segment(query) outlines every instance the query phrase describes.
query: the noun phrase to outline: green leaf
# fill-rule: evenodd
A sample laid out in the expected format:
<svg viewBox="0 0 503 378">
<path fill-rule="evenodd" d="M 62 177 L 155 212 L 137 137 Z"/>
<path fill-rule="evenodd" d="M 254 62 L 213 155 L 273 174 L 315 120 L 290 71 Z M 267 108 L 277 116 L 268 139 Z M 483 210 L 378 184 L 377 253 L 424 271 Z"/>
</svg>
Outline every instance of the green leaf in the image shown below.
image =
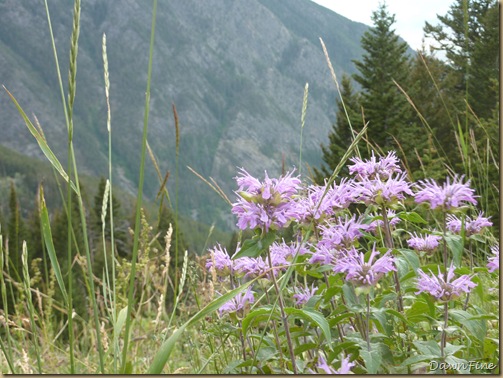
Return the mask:
<svg viewBox="0 0 503 378">
<path fill-rule="evenodd" d="M 125 369 L 124 374 L 129 375 L 133 373 L 133 365 L 131 361 L 127 361 L 126 366 L 125 364 Z"/>
<path fill-rule="evenodd" d="M 398 249 L 398 251 L 406 260 L 412 269 L 415 271 L 420 268 L 420 261 L 418 256 L 416 252 L 412 250 L 408 249 Z"/>
<path fill-rule="evenodd" d="M 463 345 L 455 345 L 448 343 L 447 343 L 444 349 L 445 356 L 446 355 L 453 355 L 457 352 L 465 348 L 465 346 Z"/>
<path fill-rule="evenodd" d="M 43 185 L 40 185 L 40 220 L 42 228 L 42 234 L 45 245 L 46 246 L 50 261 L 55 274 L 56 280 L 61 291 L 65 302 L 68 304 L 68 297 L 62 275 L 60 267 L 53 242 L 52 234 L 51 229 L 49 217 L 45 201 L 43 189 Z"/>
<path fill-rule="evenodd" d="M 459 358 L 456 357 L 451 354 L 452 355 L 448 355 L 445 359 L 445 362 L 452 368 L 450 369 L 454 369 L 459 372 L 465 374 L 470 374 L 470 368 L 467 360 Z"/>
<path fill-rule="evenodd" d="M 490 360 L 498 356 L 497 352 L 499 345 L 499 340 L 488 338 L 484 340 L 484 359 L 486 360 Z"/>
<path fill-rule="evenodd" d="M 478 319 L 474 318 L 471 314 L 465 311 L 456 309 L 450 309 L 449 312 L 449 317 L 458 322 L 462 326 L 463 326 L 482 343 L 484 342 L 486 336 L 487 330 L 486 323 L 484 319 Z"/>
<path fill-rule="evenodd" d="M 406 312 L 406 316 L 408 320 L 412 322 L 416 322 L 424 319 L 427 315 L 431 316 L 430 307 L 427 303 L 419 300 L 416 300 L 412 305 Z"/>
<path fill-rule="evenodd" d="M 436 358 L 440 358 L 441 356 L 441 351 L 439 346 L 437 342 L 433 340 L 426 341 L 422 341 L 418 340 L 413 342 L 416 348 L 421 354 L 426 355 L 431 355 L 435 357 Z"/>
<path fill-rule="evenodd" d="M 323 314 L 315 310 L 310 308 L 298 309 L 291 307 L 287 307 L 289 308 L 285 308 L 285 314 L 292 315 L 300 317 L 315 323 L 322 331 L 328 344 L 331 345 L 331 334 L 329 325 Z"/>
<path fill-rule="evenodd" d="M 259 278 L 258 277 L 225 294 L 209 303 L 209 304 L 198 312 L 186 322 L 179 327 L 161 346 L 157 352 L 148 370 L 148 374 L 161 374 L 162 371 L 176 343 L 186 328 L 196 323 L 206 316 L 219 309 L 224 304 L 245 290 Z"/>
<path fill-rule="evenodd" d="M 399 312 L 395 310 L 390 308 L 388 308 L 384 309 L 385 312 L 400 319 L 402 321 L 406 323 L 406 324 L 409 323 L 407 319 Z"/>
<path fill-rule="evenodd" d="M 276 231 L 270 231 L 261 237 L 255 236 L 251 239 L 247 239 L 243 244 L 239 252 L 233 256 L 233 260 L 242 257 L 256 257 L 268 249 L 276 239 Z"/>
<path fill-rule="evenodd" d="M 124 326 L 127 314 L 127 306 L 121 310 L 118 315 L 117 320 L 114 326 L 114 345 L 117 345 L 118 340 L 123 327 Z"/>
<path fill-rule="evenodd" d="M 250 326 L 253 321 L 262 320 L 266 320 L 272 318 L 279 318 L 278 310 L 276 307 L 274 310 L 275 313 L 272 313 L 274 307 L 268 306 L 266 307 L 262 307 L 252 311 L 243 319 L 242 324 L 242 328 L 243 336 L 246 337 L 248 330 Z"/>
<path fill-rule="evenodd" d="M 414 364 L 425 361 L 429 361 L 427 362 L 433 361 L 439 358 L 439 356 L 431 354 L 422 354 L 418 355 L 415 355 L 408 358 L 401 363 L 406 366 Z"/>
<path fill-rule="evenodd" d="M 345 283 L 342 287 L 344 296 L 346 300 L 346 305 L 350 308 L 359 307 L 357 308 L 362 308 L 360 305 L 352 287 Z"/>
<path fill-rule="evenodd" d="M 354 341 L 343 341 L 345 342 L 337 343 L 333 348 L 333 355 L 337 355 L 344 351 L 347 354 L 352 354 L 353 350 L 357 350 L 359 347 L 358 348 L 358 343 Z"/>
<path fill-rule="evenodd" d="M 380 366 L 382 361 L 382 357 L 380 351 L 378 350 L 371 350 L 370 352 L 364 349 L 360 351 L 360 355 L 363 359 L 365 363 L 365 366 L 367 370 L 368 374 L 377 374 L 377 372 Z"/>
<path fill-rule="evenodd" d="M 314 343 L 308 343 L 302 344 L 295 348 L 294 350 L 294 354 L 297 356 L 308 350 L 315 349 L 318 345 L 318 343 Z"/>
<path fill-rule="evenodd" d="M 3 86 L 5 90 L 13 102 L 23 119 L 31 134 L 34 136 L 42 151 L 54 168 L 56 169 L 66 182 L 68 182 L 69 178 L 66 172 L 57 158 L 48 145 L 43 134 L 35 127 L 19 104 L 12 94 Z M 78 193 L 77 189 L 72 181 L 70 181 L 71 186 L 74 191 Z"/>
<path fill-rule="evenodd" d="M 461 261 L 463 250 L 463 244 L 462 239 L 460 235 L 446 235 L 445 238 L 447 245 L 449 249 L 452 253 L 453 254 L 453 258 L 454 266 L 459 267 L 461 266 Z"/>
<path fill-rule="evenodd" d="M 392 332 L 393 334 L 393 329 L 392 325 L 388 322 L 388 317 L 384 308 L 379 308 L 381 309 L 373 309 L 371 316 L 378 320 L 379 323 L 382 328 L 382 330 L 387 336 L 391 336 Z"/>
<path fill-rule="evenodd" d="M 257 351 L 256 355 L 256 359 L 259 361 L 266 361 L 274 359 L 277 359 L 278 350 L 274 347 L 262 347 Z"/>
<path fill-rule="evenodd" d="M 427 224 L 427 221 L 422 218 L 418 213 L 414 212 L 401 212 L 397 214 L 400 219 L 408 221 L 413 223 L 420 224 Z"/>
</svg>

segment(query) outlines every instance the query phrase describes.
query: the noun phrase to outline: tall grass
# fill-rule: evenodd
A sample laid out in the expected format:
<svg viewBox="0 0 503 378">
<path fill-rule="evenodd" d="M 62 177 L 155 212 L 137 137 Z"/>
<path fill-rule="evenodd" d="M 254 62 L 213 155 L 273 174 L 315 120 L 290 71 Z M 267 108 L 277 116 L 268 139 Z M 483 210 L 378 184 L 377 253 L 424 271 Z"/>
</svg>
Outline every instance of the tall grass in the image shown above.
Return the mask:
<svg viewBox="0 0 503 378">
<path fill-rule="evenodd" d="M 171 227 L 165 236 L 165 248 L 160 252 L 143 210 L 143 188 L 147 151 L 157 172 L 160 186 L 161 208 L 164 197 L 171 203 L 166 185 L 170 172 L 163 177 L 147 140 L 157 5 L 157 0 L 153 2 L 141 151 L 131 259 L 120 259 L 115 249 L 113 206 L 111 91 L 106 39 L 103 34 L 102 48 L 108 141 L 108 176 L 101 204 L 101 241 L 105 269 L 97 275 L 94 271 L 86 214 L 74 150 L 74 130 L 73 113 L 77 87 L 76 77 L 80 20 L 80 0 L 75 0 L 71 38 L 68 89 L 64 91 L 47 0 L 45 6 L 67 131 L 67 166 L 65 170 L 46 140 L 41 127 L 33 124 L 13 94 L 7 93 L 58 176 L 66 183 L 66 194 L 61 195 L 67 217 L 67 257 L 66 276 L 58 258 L 42 184 L 39 193 L 39 213 L 45 250 L 50 261 L 50 274 L 46 273 L 46 294 L 36 287 L 37 269 L 30 274 L 26 242 L 22 249 L 23 270 L 17 279 L 9 271 L 9 250 L 0 232 L 0 287 L 4 312 L 0 317 L 6 337 L 0 338 L 1 360 L 7 364 L 0 367 L 0 373 L 145 373 L 153 374 L 185 372 L 213 373 L 306 373 L 323 370 L 322 358 L 340 369 L 349 355 L 357 373 L 386 373 L 423 372 L 427 361 L 466 362 L 472 357 L 478 361 L 493 362 L 499 348 L 497 342 L 499 318 L 493 314 L 499 305 L 493 294 L 483 289 L 497 284 L 497 278 L 488 274 L 485 253 L 479 253 L 473 261 L 472 242 L 483 249 L 495 240 L 492 234 L 466 240 L 465 235 L 447 235 L 445 214 L 406 208 L 409 204 L 393 204 L 404 229 L 392 230 L 387 204 L 370 205 L 358 213 L 367 224 L 381 220 L 384 228 L 374 235 L 365 232 L 358 248 L 369 248 L 364 256 L 368 260 L 372 243 L 383 254 L 389 250 L 395 259 L 393 278 L 384 276 L 382 286 L 362 287 L 333 273 L 328 265 L 310 264 L 300 249 L 307 248 L 312 252 L 317 247 L 324 224 L 314 218 L 296 228 L 298 238 L 289 240 L 289 230 L 255 230 L 254 236 L 243 240 L 232 259 L 266 256 L 267 268 L 252 278 L 232 274 L 229 282 L 217 276 L 215 254 L 198 259 L 184 250 L 182 266 L 179 273 L 179 229 Z M 449 260 L 456 263 L 456 274 L 469 274 L 479 285 L 462 304 L 458 299 L 439 303 L 424 294 L 418 295 L 414 284 L 421 270 L 439 269 L 446 278 Z M 465 173 L 475 181 L 474 170 L 481 171 L 476 187 L 484 189 L 483 207 L 495 200 L 486 195 L 497 189 L 489 187 L 489 163 L 499 167 L 492 157 L 488 134 L 486 155 L 479 154 L 474 134 L 453 121 Z M 430 259 L 405 247 L 405 236 L 413 232 L 428 232 L 442 235 L 442 252 Z M 367 125 L 354 135 L 352 142 L 329 178 L 313 209 L 317 214 L 350 157 L 359 156 L 358 145 L 366 135 Z M 276 277 L 271 247 L 280 240 L 297 243 L 292 257 Z M 77 269 L 82 269 L 92 313 L 89 319 L 75 311 Z M 252 287 L 257 288 L 256 302 L 233 312 L 216 314 L 226 304 L 243 296 Z M 178 196 L 180 128 L 176 108 L 173 104 L 176 143 L 175 202 L 175 223 L 178 219 Z M 298 284 L 306 288 L 316 283 L 319 287 L 305 306 L 294 303 L 293 296 Z M 302 171 L 303 132 L 308 105 L 308 87 L 306 83 L 302 106 L 299 157 L 299 176 Z M 189 168 L 232 207 L 232 203 L 214 179 L 207 180 Z M 336 88 L 342 100 L 338 82 L 323 40 L 321 44 Z M 172 312 L 167 315 L 165 304 L 168 287 L 172 288 L 174 294 Z M 80 252 L 73 224 L 77 218 L 85 249 Z M 175 236 L 174 274 L 170 275 L 172 232 Z M 430 133 L 434 134 L 410 97 L 403 91 Z M 65 321 L 52 320 L 52 311 L 59 311 Z M 72 211 L 73 198 L 77 199 L 78 215 Z M 442 226 L 440 231 L 430 229 L 428 222 Z M 106 240 L 106 227 L 111 229 L 110 244 Z M 12 310 L 7 297 L 17 299 Z M 470 269 L 460 263 L 469 259 Z M 298 198 L 308 191 L 305 187 Z"/>
</svg>

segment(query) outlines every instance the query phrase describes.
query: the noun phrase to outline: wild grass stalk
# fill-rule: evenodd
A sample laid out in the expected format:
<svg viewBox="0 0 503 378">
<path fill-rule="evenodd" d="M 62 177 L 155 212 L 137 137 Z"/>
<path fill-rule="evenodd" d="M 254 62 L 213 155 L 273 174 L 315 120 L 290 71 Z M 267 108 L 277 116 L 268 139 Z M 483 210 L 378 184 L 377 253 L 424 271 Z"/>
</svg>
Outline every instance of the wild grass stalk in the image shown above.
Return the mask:
<svg viewBox="0 0 503 378">
<path fill-rule="evenodd" d="M 150 102 L 150 92 L 151 84 L 155 29 L 157 5 L 157 0 L 153 0 L 153 5 L 150 42 L 146 92 L 145 97 L 144 122 L 142 140 L 142 146 L 140 168 L 136 206 L 135 224 L 131 268 L 128 296 L 128 302 L 125 329 L 124 342 L 120 372 L 124 374 L 129 370 L 127 362 L 127 352 L 129 348 L 130 331 L 132 322 L 131 315 L 134 300 L 133 296 L 136 268 L 136 263 L 138 255 L 138 250 L 140 227 L 140 218 L 142 203 L 144 179 L 144 174 L 146 149 Z"/>
<path fill-rule="evenodd" d="M 27 301 L 30 324 L 30 329 L 32 336 L 33 344 L 37 360 L 37 364 L 38 374 L 42 374 L 41 351 L 40 353 L 39 336 L 36 331 L 37 327 L 35 321 L 36 313 L 35 308 L 33 304 L 30 283 L 30 279 L 28 259 L 28 254 L 27 250 L 26 241 L 24 241 L 22 247 L 23 280 L 24 291 Z"/>
<path fill-rule="evenodd" d="M 4 265 L 7 269 L 8 263 L 8 258 L 6 258 L 6 253 L 4 256 L 4 243 L 3 236 L 1 232 L 1 224 L 0 226 L 0 289 L 2 296 L 2 306 L 4 313 L 3 313 L 5 325 L 7 346 L 4 345 L 3 338 L 0 338 L 0 346 L 5 357 L 10 370 L 12 374 L 15 374 L 16 372 L 14 368 L 12 352 L 14 350 L 13 346 L 14 344 L 10 330 L 9 319 L 9 307 L 7 293 L 7 288 L 5 283 L 4 270 Z"/>
<path fill-rule="evenodd" d="M 303 131 L 305 124 L 305 118 L 307 113 L 308 95 L 308 90 L 309 86 L 306 82 L 304 89 L 304 93 L 302 106 L 301 117 L 301 126 L 300 137 L 299 158 L 299 175 L 301 175 L 302 169 L 302 161 L 303 139 Z"/>
<path fill-rule="evenodd" d="M 112 275 L 111 282 L 108 273 L 108 267 L 105 267 L 108 280 L 108 289 L 110 293 L 109 299 L 111 310 L 111 315 L 114 334 L 113 337 L 113 370 L 115 374 L 118 373 L 118 357 L 120 353 L 120 347 L 118 343 L 118 335 L 115 334 L 117 321 L 118 321 L 117 306 L 116 277 L 115 250 L 115 239 L 113 191 L 112 166 L 112 136 L 111 119 L 110 96 L 110 85 L 108 65 L 108 57 L 107 52 L 106 35 L 103 33 L 102 44 L 102 53 L 104 73 L 105 95 L 107 110 L 107 118 L 108 148 L 108 178 L 107 182 L 108 192 L 108 204 L 110 224 L 111 265 Z M 105 200 L 106 194 L 104 194 L 104 204 L 102 208 L 102 217 L 103 251 L 106 263 L 107 259 L 105 237 L 105 223 L 106 217 L 105 213 L 106 209 Z"/>
<path fill-rule="evenodd" d="M 178 290 L 178 264 L 179 254 L 180 236 L 180 232 L 178 224 L 179 214 L 178 210 L 179 196 L 179 161 L 180 139 L 180 129 L 178 115 L 176 109 L 176 107 L 173 103 L 172 107 L 174 120 L 175 132 L 175 195 L 175 224 L 176 222 L 175 232 L 175 277 L 174 296 L 177 296 Z"/>
<path fill-rule="evenodd" d="M 343 107 L 346 118 L 353 137 L 353 142 L 356 138 L 357 133 L 354 130 L 345 104 L 337 77 L 329 56 L 328 51 L 324 42 L 322 38 L 319 38 L 325 58 L 337 91 L 340 100 Z M 353 153 L 353 149 L 357 156 L 361 157 L 357 143 L 351 150 L 351 153 Z"/>
</svg>

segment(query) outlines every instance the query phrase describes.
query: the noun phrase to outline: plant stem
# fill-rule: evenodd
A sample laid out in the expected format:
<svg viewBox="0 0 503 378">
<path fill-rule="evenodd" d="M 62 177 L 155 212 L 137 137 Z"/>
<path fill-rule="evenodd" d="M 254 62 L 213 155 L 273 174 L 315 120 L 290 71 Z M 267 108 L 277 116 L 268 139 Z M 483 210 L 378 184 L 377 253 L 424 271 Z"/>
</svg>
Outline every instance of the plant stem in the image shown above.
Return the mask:
<svg viewBox="0 0 503 378">
<path fill-rule="evenodd" d="M 371 351 L 370 340 L 370 294 L 366 294 L 367 306 L 367 320 L 366 324 L 367 328 L 366 332 L 367 346 L 369 352 Z"/>
<path fill-rule="evenodd" d="M 382 205 L 383 226 L 384 230 L 384 237 L 385 235 L 384 242 L 386 247 L 392 249 L 394 248 L 392 239 L 391 234 L 389 221 L 387 215 L 387 209 L 385 205 Z M 397 294 L 398 300 L 398 304 L 397 304 L 399 312 L 404 312 L 403 303 L 403 299 L 401 293 L 401 289 L 398 275 L 397 270 L 393 271 L 393 275 L 395 283 L 395 287 Z"/>
<path fill-rule="evenodd" d="M 445 302 L 444 305 L 444 326 L 442 331 L 441 340 L 441 355 L 443 361 L 445 358 L 444 353 L 444 349 L 446 345 L 446 330 L 448 323 L 448 302 Z M 444 374 L 446 373 L 444 368 Z"/>
<path fill-rule="evenodd" d="M 446 233 L 446 213 L 444 210 L 443 215 L 443 223 L 442 227 L 443 237 L 443 250 L 444 270 L 445 268 L 444 274 L 444 278 L 447 282 L 447 269 L 448 263 L 447 265 L 448 256 L 447 252 Z"/>
<path fill-rule="evenodd" d="M 297 369 L 295 361 L 295 356 L 291 339 L 287 318 L 284 310 L 284 306 L 283 299 L 276 280 L 274 273 L 270 252 L 268 248 L 267 253 L 269 265 L 272 271 L 270 272 L 275 289 L 278 296 L 278 301 L 284 326 L 291 359 L 293 372 L 295 374 L 297 374 Z"/>
<path fill-rule="evenodd" d="M 128 301 L 126 321 L 124 339 L 121 368 L 121 374 L 125 374 L 127 367 L 127 353 L 129 346 L 129 342 L 131 322 L 131 312 L 133 304 L 133 296 L 136 268 L 136 263 L 138 252 L 140 225 L 140 214 L 142 202 L 146 146 L 149 114 L 150 93 L 154 40 L 157 3 L 157 0 L 154 0 L 153 4 L 152 21 L 149 57 L 147 79 L 147 86 L 145 100 L 144 123 L 143 127 L 142 146 L 140 168 L 140 174 L 138 186 L 135 226 L 131 266 L 130 279 L 128 293 Z"/>
</svg>

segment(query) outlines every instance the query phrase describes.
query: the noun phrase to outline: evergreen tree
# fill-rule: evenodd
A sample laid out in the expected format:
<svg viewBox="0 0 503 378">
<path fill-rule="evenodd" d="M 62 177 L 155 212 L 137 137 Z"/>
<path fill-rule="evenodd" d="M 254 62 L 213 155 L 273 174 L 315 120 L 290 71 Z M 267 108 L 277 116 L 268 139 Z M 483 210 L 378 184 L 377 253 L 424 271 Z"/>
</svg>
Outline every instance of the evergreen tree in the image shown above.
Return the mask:
<svg viewBox="0 0 503 378">
<path fill-rule="evenodd" d="M 409 142 L 408 138 L 401 138 L 409 126 L 411 114 L 409 105 L 404 95 L 397 87 L 395 82 L 402 86 L 406 83 L 409 65 L 406 53 L 407 45 L 399 40 L 392 27 L 395 22 L 395 16 L 389 14 L 385 4 L 381 4 L 377 10 L 372 13 L 373 27 L 363 35 L 361 42 L 362 46 L 365 51 L 361 61 L 354 61 L 359 73 L 353 75 L 354 80 L 362 86 L 361 102 L 368 127 L 367 136 L 370 143 L 385 151 L 397 148 L 394 141 L 394 136 L 402 143 Z M 368 157 L 364 150 L 361 157 Z M 403 148 L 406 152 L 408 148 Z"/>
<path fill-rule="evenodd" d="M 315 180 L 317 184 L 323 185 L 324 179 L 330 177 L 336 167 L 352 142 L 354 137 L 352 130 L 356 133 L 360 131 L 362 127 L 362 120 L 359 102 L 359 94 L 354 91 L 350 77 L 343 74 L 341 94 L 346 110 L 344 110 L 343 102 L 339 99 L 337 106 L 336 122 L 332 127 L 332 129 L 328 136 L 329 140 L 328 146 L 321 145 L 323 162 L 325 163 L 320 170 L 314 168 Z M 347 176 L 349 172 L 346 165 L 340 172 L 340 176 Z M 361 142 L 358 148 L 364 148 L 363 142 Z"/>
<path fill-rule="evenodd" d="M 454 129 L 461 125 L 463 136 L 458 130 L 456 137 L 464 139 L 467 149 L 463 152 L 458 149 L 451 149 L 451 163 L 455 171 L 462 172 L 470 178 L 473 187 L 480 196 L 480 206 L 487 215 L 491 216 L 495 226 L 499 225 L 499 66 L 499 2 L 495 0 L 456 0 L 445 16 L 437 16 L 440 24 L 433 26 L 427 22 L 424 29 L 426 36 L 433 38 L 437 43 L 434 49 L 444 51 L 450 70 L 445 72 L 453 83 L 444 98 L 454 98 L 459 104 L 457 111 L 452 116 Z M 446 146 L 452 145 L 452 140 L 447 142 Z"/>
<path fill-rule="evenodd" d="M 427 53 L 424 49 L 418 52 L 412 60 L 410 72 L 408 78 L 407 92 L 415 107 L 412 120 L 415 125 L 412 129 L 416 131 L 418 135 L 426 135 L 427 139 L 419 144 L 416 136 L 412 139 L 417 143 L 413 148 L 414 153 L 419 157 L 418 165 L 411 167 L 414 178 L 419 179 L 429 177 L 443 177 L 447 174 L 444 163 L 453 167 L 459 156 L 451 146 L 452 141 L 455 140 L 455 130 L 454 123 L 460 99 L 447 95 L 454 84 L 453 76 L 446 73 L 453 69 L 442 61 Z"/>
<path fill-rule="evenodd" d="M 453 89 L 461 97 L 466 97 L 471 107 L 477 116 L 483 118 L 490 117 L 498 99 L 499 87 L 490 84 L 499 79 L 499 52 L 500 48 L 499 35 L 499 9 L 497 0 L 456 0 L 446 15 L 442 16 L 437 15 L 440 24 L 434 26 L 427 22 L 424 27 L 425 35 L 434 39 L 437 43 L 434 49 L 444 51 L 447 59 L 456 76 L 457 84 Z"/>
</svg>

